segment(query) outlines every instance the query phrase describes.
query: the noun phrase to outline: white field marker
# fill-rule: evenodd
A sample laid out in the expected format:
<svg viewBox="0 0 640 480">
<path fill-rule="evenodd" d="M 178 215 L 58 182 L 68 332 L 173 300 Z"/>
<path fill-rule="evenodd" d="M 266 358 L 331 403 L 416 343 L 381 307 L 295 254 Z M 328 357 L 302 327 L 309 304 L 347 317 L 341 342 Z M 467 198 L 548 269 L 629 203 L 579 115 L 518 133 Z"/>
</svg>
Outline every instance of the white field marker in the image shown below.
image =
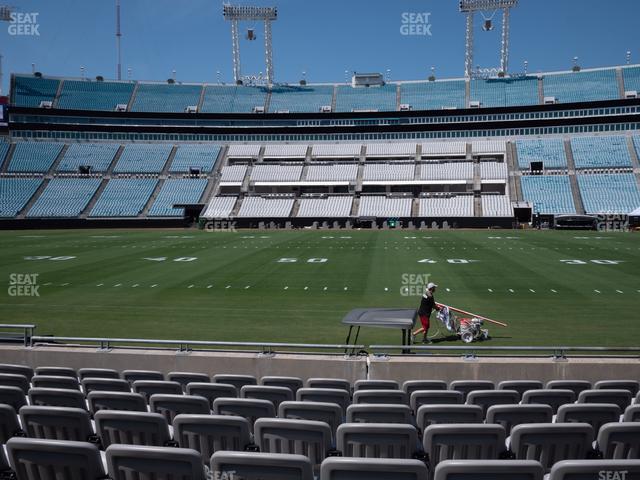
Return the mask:
<svg viewBox="0 0 640 480">
<path fill-rule="evenodd" d="M 224 288 L 229 289 L 231 288 L 231 285 L 228 285 Z"/>
<path fill-rule="evenodd" d="M 491 293 L 493 293 L 493 290 L 489 288 L 488 291 Z"/>
<path fill-rule="evenodd" d="M 157 284 L 153 284 L 153 286 L 152 284 L 150 288 L 154 288 L 158 285 Z"/>
<path fill-rule="evenodd" d="M 531 289 L 529 289 L 530 292 L 535 293 L 536 293 L 535 290 Z"/>
<path fill-rule="evenodd" d="M 625 293 L 624 292 L 620 290 L 616 290 L 617 293 L 621 294 Z"/>
<path fill-rule="evenodd" d="M 192 284 L 190 285 L 186 288 L 190 289 L 194 287 L 194 285 Z"/>
<path fill-rule="evenodd" d="M 250 285 L 248 285 L 244 287 L 245 290 L 250 288 Z"/>
<path fill-rule="evenodd" d="M 115 288 L 116 287 L 120 287 L 121 286 L 120 282 L 119 284 L 115 284 L 114 287 Z"/>
<path fill-rule="evenodd" d="M 449 292 L 451 291 L 450 288 L 446 288 L 446 291 Z"/>
<path fill-rule="evenodd" d="M 514 293 L 514 290 L 513 289 L 509 289 L 510 294 L 511 293 Z"/>
<path fill-rule="evenodd" d="M 556 293 L 558 292 L 554 289 L 551 289 L 551 292 Z"/>
<path fill-rule="evenodd" d="M 385 286 L 384 291 L 388 291 L 388 287 L 386 287 Z"/>
<path fill-rule="evenodd" d="M 325 286 L 323 289 L 325 291 L 327 291 L 328 287 Z"/>
<path fill-rule="evenodd" d="M 594 290 L 595 293 L 600 294 L 602 293 L 598 290 Z"/>
<path fill-rule="evenodd" d="M 207 289 L 211 289 L 213 286 L 214 285 L 209 285 L 208 284 Z"/>
<path fill-rule="evenodd" d="M 285 285 L 284 290 L 288 290 L 288 288 L 290 287 L 286 286 Z"/>
<path fill-rule="evenodd" d="M 95 286 L 100 287 L 104 285 L 103 283 L 101 283 Z"/>
<path fill-rule="evenodd" d="M 345 292 L 347 289 L 348 291 L 348 287 L 344 287 Z"/>
<path fill-rule="evenodd" d="M 308 290 L 308 286 L 306 286 L 305 285 L 304 290 Z"/>
<path fill-rule="evenodd" d="M 132 288 L 136 288 L 140 285 L 138 284 L 134 284 L 133 286 L 132 284 Z"/>
</svg>

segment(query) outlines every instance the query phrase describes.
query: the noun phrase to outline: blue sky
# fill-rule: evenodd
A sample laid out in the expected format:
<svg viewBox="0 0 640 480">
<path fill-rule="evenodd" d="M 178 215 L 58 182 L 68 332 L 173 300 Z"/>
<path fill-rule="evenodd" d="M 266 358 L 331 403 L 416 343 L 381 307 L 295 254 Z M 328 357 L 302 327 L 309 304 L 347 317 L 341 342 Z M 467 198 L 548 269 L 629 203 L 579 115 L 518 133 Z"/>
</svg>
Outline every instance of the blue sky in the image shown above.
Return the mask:
<svg viewBox="0 0 640 480">
<path fill-rule="evenodd" d="M 257 0 L 240 3 L 278 7 L 279 18 L 273 25 L 275 80 L 281 82 L 297 82 L 305 71 L 309 82 L 338 82 L 345 80 L 345 71 L 391 72 L 391 80 L 425 79 L 434 65 L 438 77 L 461 77 L 464 65 L 464 17 L 459 13 L 457 0 Z M 529 61 L 529 72 L 569 69 L 575 55 L 583 67 L 591 67 L 624 64 L 626 50 L 632 51 L 632 63 L 640 63 L 640 3 L 636 0 L 522 0 L 512 12 L 511 71 L 522 72 L 524 59 Z M 178 82 L 216 82 L 218 69 L 223 81 L 232 81 L 230 25 L 222 18 L 222 2 L 218 0 L 122 0 L 123 78 L 127 78 L 127 69 L 132 68 L 132 78 L 144 80 L 166 80 L 175 68 Z M 80 76 L 80 67 L 84 65 L 87 77 L 115 78 L 116 59 L 114 31 L 115 0 L 14 0 L 11 4 L 21 13 L 37 13 L 39 36 L 9 35 L 7 23 L 0 30 L 0 52 L 3 56 L 3 91 L 7 92 L 9 72 L 30 72 L 34 62 L 37 70 L 49 75 Z M 486 68 L 499 66 L 500 17 L 497 13 L 494 32 L 482 32 L 480 16 L 476 22 L 476 64 Z M 255 74 L 264 70 L 262 25 L 245 24 L 243 31 L 251 27 L 256 29 L 258 41 L 241 41 L 243 74 Z M 402 13 L 429 13 L 431 36 L 401 35 Z"/>
</svg>

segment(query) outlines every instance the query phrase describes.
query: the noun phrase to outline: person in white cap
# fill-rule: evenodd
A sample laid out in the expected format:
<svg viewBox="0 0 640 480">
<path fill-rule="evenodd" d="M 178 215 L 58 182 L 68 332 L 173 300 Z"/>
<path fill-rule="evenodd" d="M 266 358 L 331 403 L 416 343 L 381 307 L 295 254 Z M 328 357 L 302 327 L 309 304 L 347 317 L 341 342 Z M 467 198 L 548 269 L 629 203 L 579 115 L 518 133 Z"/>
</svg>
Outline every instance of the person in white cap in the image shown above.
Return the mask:
<svg viewBox="0 0 640 480">
<path fill-rule="evenodd" d="M 439 311 L 441 308 L 435 301 L 434 295 L 438 285 L 431 282 L 426 285 L 425 291 L 421 299 L 421 302 L 418 310 L 418 314 L 423 328 L 423 343 L 430 343 L 427 336 L 430 325 L 430 316 L 433 310 Z"/>
</svg>

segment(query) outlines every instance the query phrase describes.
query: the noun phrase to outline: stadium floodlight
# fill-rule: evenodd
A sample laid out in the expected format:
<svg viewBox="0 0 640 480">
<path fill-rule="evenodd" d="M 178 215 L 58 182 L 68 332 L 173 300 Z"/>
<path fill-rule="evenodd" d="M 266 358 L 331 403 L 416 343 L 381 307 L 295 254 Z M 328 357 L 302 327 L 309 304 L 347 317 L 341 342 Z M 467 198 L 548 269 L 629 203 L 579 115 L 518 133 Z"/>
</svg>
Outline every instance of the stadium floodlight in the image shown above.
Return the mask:
<svg viewBox="0 0 640 480">
<path fill-rule="evenodd" d="M 240 52 L 238 26 L 239 21 L 264 21 L 265 56 L 266 72 L 267 85 L 272 85 L 274 81 L 272 43 L 271 22 L 277 20 L 277 7 L 237 6 L 229 4 L 223 4 L 223 15 L 226 20 L 231 22 L 232 38 L 232 46 L 234 77 L 236 83 L 242 80 L 240 60 Z"/>
<path fill-rule="evenodd" d="M 465 50 L 465 77 L 471 77 L 473 66 L 474 30 L 473 28 L 474 16 L 476 12 L 481 12 L 503 10 L 500 71 L 504 74 L 507 74 L 509 51 L 509 25 L 510 9 L 517 5 L 518 0 L 459 0 L 459 11 L 466 15 Z M 493 26 L 491 22 L 491 18 L 485 18 L 485 23 L 483 28 L 487 31 L 493 30 Z"/>
<path fill-rule="evenodd" d="M 12 15 L 14 11 L 14 7 L 7 5 L 0 5 L 0 21 L 4 22 L 8 22 L 12 21 Z M 0 55 L 0 94 L 2 94 L 2 82 L 3 78 L 2 63 L 3 57 L 4 56 Z"/>
</svg>

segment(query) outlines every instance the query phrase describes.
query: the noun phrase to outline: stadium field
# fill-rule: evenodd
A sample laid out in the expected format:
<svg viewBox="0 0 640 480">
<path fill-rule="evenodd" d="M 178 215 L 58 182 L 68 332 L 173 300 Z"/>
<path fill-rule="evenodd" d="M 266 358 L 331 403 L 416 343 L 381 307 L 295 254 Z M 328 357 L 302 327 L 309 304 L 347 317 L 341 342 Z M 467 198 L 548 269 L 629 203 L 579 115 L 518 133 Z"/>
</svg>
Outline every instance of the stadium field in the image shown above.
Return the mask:
<svg viewBox="0 0 640 480">
<path fill-rule="evenodd" d="M 343 343 L 346 331 L 339 321 L 350 309 L 358 307 L 416 307 L 425 280 L 439 283 L 436 300 L 509 323 L 509 328 L 489 326 L 492 338 L 486 345 L 562 345 L 637 346 L 640 330 L 637 307 L 640 303 L 640 242 L 637 234 L 619 233 L 484 230 L 480 231 L 262 231 L 208 232 L 193 230 L 4 231 L 0 235 L 0 276 L 5 284 L 0 305 L 3 323 L 36 323 L 40 335 L 286 342 Z M 399 332 L 379 329 L 363 329 L 359 343 L 399 343 Z M 16 288 L 35 281 L 37 289 Z"/>
</svg>

